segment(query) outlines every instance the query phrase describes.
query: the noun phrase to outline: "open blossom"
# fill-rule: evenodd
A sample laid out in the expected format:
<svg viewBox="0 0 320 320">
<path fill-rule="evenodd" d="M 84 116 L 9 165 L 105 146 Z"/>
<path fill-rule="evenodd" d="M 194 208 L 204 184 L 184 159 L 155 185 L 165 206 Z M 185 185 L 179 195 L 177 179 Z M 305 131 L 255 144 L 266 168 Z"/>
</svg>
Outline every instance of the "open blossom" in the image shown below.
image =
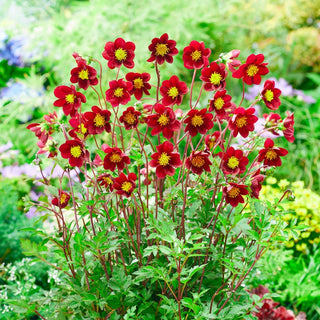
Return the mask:
<svg viewBox="0 0 320 320">
<path fill-rule="evenodd" d="M 132 193 L 136 186 L 135 180 L 136 182 L 137 177 L 135 173 L 129 173 L 127 177 L 122 171 L 119 176 L 119 177 L 113 179 L 113 189 L 117 191 L 116 192 L 117 194 L 122 195 L 126 197 L 130 197 Z"/>
<path fill-rule="evenodd" d="M 81 104 L 86 102 L 86 97 L 81 93 L 76 91 L 75 86 L 71 85 L 69 86 L 71 87 L 65 86 L 60 86 L 56 87 L 54 91 L 54 95 L 59 99 L 52 104 L 57 107 L 62 107 L 64 113 L 67 117 L 69 115 L 73 117 L 78 111 L 78 110 L 81 105 Z"/>
<path fill-rule="evenodd" d="M 227 76 L 227 72 L 225 69 L 225 65 L 222 63 L 219 64 L 215 62 L 211 62 L 209 66 L 202 69 L 200 78 L 204 83 L 204 89 L 207 91 L 219 90 L 223 90 L 225 88 L 226 84 L 225 80 Z"/>
<path fill-rule="evenodd" d="M 142 113 L 136 110 L 135 109 L 135 108 L 131 106 L 132 107 L 128 107 L 123 113 L 119 119 L 119 121 L 125 125 L 125 129 L 128 130 L 132 129 L 137 127 L 139 122 L 139 118 L 141 114 Z"/>
<path fill-rule="evenodd" d="M 76 61 L 78 66 L 72 69 L 70 73 L 71 73 L 70 82 L 73 83 L 78 83 L 79 87 L 85 90 L 91 85 L 93 86 L 98 84 L 97 73 L 97 71 L 92 67 L 87 64 L 86 60 L 82 59 L 77 56 Z"/>
<path fill-rule="evenodd" d="M 63 208 L 65 208 L 67 206 L 70 199 L 70 194 L 62 190 L 59 190 L 59 195 L 58 197 L 54 197 L 51 202 L 53 205 L 57 206 L 62 209 Z"/>
<path fill-rule="evenodd" d="M 83 114 L 77 114 L 70 119 L 69 118 L 69 123 L 73 129 L 69 130 L 69 134 L 72 138 L 77 139 L 83 140 L 87 137 L 89 133 L 87 128 L 84 126 L 86 120 L 84 119 Z"/>
<path fill-rule="evenodd" d="M 255 84 L 257 85 L 261 83 L 261 76 L 264 75 L 268 74 L 269 72 L 268 68 L 266 67 L 267 63 L 263 63 L 264 59 L 264 55 L 262 54 L 254 55 L 256 54 L 252 54 L 250 55 L 249 55 L 245 63 L 240 66 L 239 69 L 234 72 L 233 71 L 232 77 L 237 78 L 243 78 L 244 83 L 248 84 L 249 85 Z"/>
<path fill-rule="evenodd" d="M 154 107 L 155 114 L 149 115 L 146 120 L 147 125 L 152 128 L 151 135 L 156 135 L 162 132 L 163 136 L 167 139 L 171 139 L 174 132 L 179 130 L 181 125 L 177 119 L 175 114 L 171 107 L 167 107 L 158 102 Z"/>
<path fill-rule="evenodd" d="M 275 87 L 275 81 L 271 80 L 267 80 L 264 85 L 264 87 L 261 93 L 261 96 L 265 104 L 269 109 L 274 110 L 278 109 L 281 104 L 279 97 L 281 94 L 281 90 L 276 88 Z"/>
<path fill-rule="evenodd" d="M 150 58 L 146 61 L 151 62 L 156 61 L 159 65 L 163 64 L 165 61 L 169 63 L 173 63 L 173 56 L 178 54 L 178 50 L 176 47 L 176 41 L 174 40 L 169 40 L 168 34 L 164 33 L 160 38 L 154 38 L 148 48 L 151 52 Z"/>
<path fill-rule="evenodd" d="M 59 149 L 61 153 L 61 156 L 66 159 L 69 159 L 69 162 L 70 166 L 77 167 L 81 167 L 86 159 L 88 159 L 88 151 L 85 150 L 83 143 L 79 140 L 68 140 L 63 144 L 61 145 Z"/>
<path fill-rule="evenodd" d="M 123 170 L 125 165 L 130 163 L 130 160 L 128 156 L 118 148 L 114 147 L 115 148 L 112 148 L 107 145 L 103 144 L 102 146 L 102 150 L 107 154 L 104 158 L 104 163 L 103 165 L 105 170 L 115 171 L 116 167 L 119 170 Z"/>
<path fill-rule="evenodd" d="M 232 102 L 231 101 L 231 96 L 226 94 L 227 90 L 220 90 L 222 91 L 217 91 L 214 96 L 209 102 L 209 109 L 208 109 L 210 112 L 214 111 L 219 119 L 226 119 L 228 118 L 228 114 L 235 108 Z"/>
<path fill-rule="evenodd" d="M 164 178 L 168 175 L 173 176 L 176 168 L 181 166 L 182 162 L 180 158 L 180 154 L 176 152 L 173 152 L 174 147 L 173 144 L 168 141 L 166 141 L 160 145 L 156 146 L 157 152 L 151 155 L 152 160 L 149 163 L 150 167 L 156 168 L 156 174 L 158 178 Z"/>
<path fill-rule="evenodd" d="M 107 110 L 103 110 L 96 106 L 92 106 L 92 112 L 85 112 L 84 115 L 85 121 L 86 119 L 84 126 L 88 129 L 88 133 L 91 134 L 100 134 L 105 131 L 106 132 L 110 132 L 111 130 L 111 126 L 109 120 L 110 120 L 111 112 Z"/>
<path fill-rule="evenodd" d="M 150 95 L 149 90 L 151 89 L 151 85 L 147 82 L 150 80 L 150 74 L 148 73 L 135 73 L 131 72 L 127 74 L 126 75 L 126 79 L 127 81 L 132 83 L 132 88 L 129 94 L 133 94 L 137 100 L 140 100 L 143 94 Z"/>
<path fill-rule="evenodd" d="M 247 195 L 249 192 L 246 185 L 243 185 L 229 182 L 229 186 L 225 186 L 223 189 L 223 195 L 224 193 L 226 203 L 230 204 L 232 207 L 236 207 L 239 203 L 244 203 L 244 200 L 243 195 Z"/>
<path fill-rule="evenodd" d="M 197 133 L 204 134 L 209 130 L 213 128 L 213 124 L 214 125 L 212 120 L 213 116 L 210 112 L 209 114 L 205 108 L 201 110 L 199 110 L 193 109 L 188 112 L 187 117 L 184 122 L 185 123 L 187 124 L 185 128 L 185 132 L 187 132 L 193 137 L 197 135 Z"/>
<path fill-rule="evenodd" d="M 109 82 L 109 87 L 110 87 L 106 92 L 106 100 L 111 103 L 112 106 L 115 107 L 119 106 L 120 104 L 124 105 L 128 103 L 131 99 L 130 93 L 133 87 L 131 82 L 127 82 L 122 79 L 118 79 L 120 80 L 113 80 Z"/>
<path fill-rule="evenodd" d="M 210 165 L 212 165 L 211 161 L 209 159 L 209 153 L 201 151 L 193 151 L 190 156 L 186 159 L 186 167 L 191 170 L 194 174 L 198 174 L 198 175 L 202 174 L 203 171 L 211 172 L 210 167 Z"/>
<path fill-rule="evenodd" d="M 226 174 L 232 174 L 234 175 L 243 173 L 246 169 L 246 166 L 249 162 L 248 158 L 244 156 L 243 151 L 241 150 L 236 150 L 232 147 L 229 147 L 226 152 L 221 155 L 222 161 L 222 167 L 221 165 L 222 171 Z"/>
<path fill-rule="evenodd" d="M 233 131 L 232 133 L 235 138 L 238 134 L 245 138 L 250 134 L 248 133 L 254 130 L 254 123 L 258 121 L 258 118 L 254 115 L 255 111 L 255 109 L 253 108 L 245 109 L 241 107 L 234 110 L 235 117 L 234 120 L 229 122 L 229 128 Z"/>
<path fill-rule="evenodd" d="M 280 115 L 273 113 L 269 113 L 271 114 L 263 114 L 263 119 L 264 117 L 265 122 L 263 130 L 266 129 L 273 127 L 275 127 L 269 131 L 274 135 L 279 136 L 279 133 L 277 132 L 279 124 L 281 124 L 282 121 Z"/>
<path fill-rule="evenodd" d="M 135 51 L 135 43 L 128 41 L 127 43 L 123 38 L 118 38 L 113 42 L 106 42 L 102 55 L 108 62 L 108 67 L 111 69 L 117 68 L 123 65 L 127 68 L 134 68 L 134 62 L 133 60 L 135 56 L 134 49 Z"/>
<path fill-rule="evenodd" d="M 264 149 L 263 149 L 259 151 L 258 160 L 256 161 L 263 162 L 264 165 L 269 166 L 281 166 L 282 162 L 280 157 L 283 156 L 287 155 L 288 151 L 286 149 L 278 147 L 274 147 L 274 141 L 271 139 L 267 138 L 264 144 Z"/>
<path fill-rule="evenodd" d="M 162 99 L 162 104 L 166 106 L 171 106 L 175 104 L 180 105 L 182 102 L 183 95 L 185 95 L 189 90 L 185 82 L 178 80 L 180 79 L 176 76 L 174 75 L 168 80 L 163 81 L 161 86 L 160 88 L 160 92 L 163 98 Z"/>
<path fill-rule="evenodd" d="M 208 59 L 211 53 L 211 51 L 209 48 L 205 48 L 204 44 L 205 43 L 194 40 L 190 42 L 189 46 L 185 47 L 183 51 L 183 60 L 185 68 L 190 69 L 200 69 L 203 67 L 207 66 L 209 63 Z"/>
<path fill-rule="evenodd" d="M 287 116 L 283 121 L 283 128 L 284 126 L 283 133 L 284 137 L 291 143 L 293 143 L 295 139 L 294 134 L 294 113 L 288 111 L 286 112 Z"/>
<path fill-rule="evenodd" d="M 100 186 L 104 186 L 108 191 L 109 188 L 111 192 L 113 189 L 113 182 L 114 178 L 109 174 L 108 173 L 104 173 L 100 175 L 99 175 L 97 179 L 98 182 Z"/>
</svg>

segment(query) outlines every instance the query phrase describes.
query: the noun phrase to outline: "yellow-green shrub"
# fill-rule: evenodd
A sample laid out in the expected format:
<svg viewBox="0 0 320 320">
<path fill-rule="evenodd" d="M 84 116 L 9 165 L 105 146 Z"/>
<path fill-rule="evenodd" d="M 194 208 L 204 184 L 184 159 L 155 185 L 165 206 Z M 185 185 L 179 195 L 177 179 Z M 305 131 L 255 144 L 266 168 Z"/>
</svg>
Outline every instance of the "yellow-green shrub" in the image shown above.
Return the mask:
<svg viewBox="0 0 320 320">
<path fill-rule="evenodd" d="M 280 199 L 286 189 L 290 189 L 295 197 L 294 201 L 282 201 L 281 206 L 285 209 L 283 219 L 290 224 L 295 219 L 297 219 L 297 225 L 308 225 L 310 229 L 299 232 L 299 236 L 297 239 L 291 238 L 286 244 L 287 247 L 294 248 L 298 251 L 308 253 L 314 243 L 316 244 L 320 243 L 320 195 L 305 187 L 303 181 L 298 181 L 291 184 L 286 180 L 284 179 L 278 181 L 273 177 L 269 177 L 266 182 L 268 183 L 263 186 L 260 194 L 262 199 L 273 201 L 275 198 Z"/>
</svg>

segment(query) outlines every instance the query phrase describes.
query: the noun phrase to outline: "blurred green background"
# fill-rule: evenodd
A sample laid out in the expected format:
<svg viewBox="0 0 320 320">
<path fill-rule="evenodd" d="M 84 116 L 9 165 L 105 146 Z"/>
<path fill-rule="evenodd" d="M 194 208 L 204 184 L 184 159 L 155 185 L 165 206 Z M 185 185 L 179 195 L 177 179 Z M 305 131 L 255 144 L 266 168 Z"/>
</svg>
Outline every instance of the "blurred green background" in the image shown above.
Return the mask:
<svg viewBox="0 0 320 320">
<path fill-rule="evenodd" d="M 162 65 L 161 72 L 164 79 L 173 73 L 189 84 L 193 73 L 183 67 L 181 50 L 192 40 L 202 41 L 212 50 L 211 61 L 217 59 L 220 53 L 237 49 L 241 50 L 240 58 L 243 62 L 250 53 L 263 53 L 270 69 L 269 77 L 274 77 L 283 93 L 279 112 L 283 118 L 287 110 L 295 112 L 295 143 L 291 144 L 279 137 L 279 145 L 288 149 L 290 154 L 284 159 L 285 165 L 275 172 L 278 181 L 286 177 L 289 186 L 298 181 L 302 181 L 302 189 L 296 192 L 311 194 L 314 202 L 320 191 L 320 111 L 320 0 L 204 0 L 200 1 L 166 0 L 117 1 L 113 0 L 70 1 L 66 0 L 0 0 L 0 197 L 0 262 L 16 264 L 22 257 L 19 239 L 27 236 L 19 231 L 22 226 L 29 226 L 32 211 L 25 215 L 23 197 L 37 198 L 37 194 L 31 179 L 38 174 L 32 164 L 37 149 L 35 136 L 25 128 L 30 123 L 40 121 L 45 113 L 53 111 L 53 89 L 58 85 L 69 85 L 70 71 L 75 65 L 72 53 L 77 52 L 81 55 L 103 60 L 101 55 L 105 43 L 121 37 L 136 44 L 135 72 L 153 72 L 151 64 L 146 62 L 150 55 L 147 48 L 153 38 L 167 32 L 170 38 L 176 40 L 180 52 L 172 65 Z M 290 244 L 290 249 L 276 251 L 279 258 L 279 268 L 270 269 L 272 255 L 267 255 L 260 268 L 262 273 L 261 282 L 280 295 L 278 300 L 289 307 L 307 312 L 309 320 L 320 319 L 320 292 L 314 289 L 320 281 L 317 273 L 320 263 L 318 238 L 320 231 L 319 222 L 320 210 L 318 206 L 307 208 L 304 204 L 288 209 L 290 214 L 288 221 L 296 220 L 302 224 L 308 223 L 312 227 L 313 237 L 311 242 L 306 235 Z M 229 78 L 228 87 L 235 100 L 242 98 L 239 83 Z M 277 184 L 269 188 L 268 195 L 274 198 L 282 186 Z M 292 273 L 301 277 L 295 281 L 284 283 L 284 275 Z M 259 89 L 251 87 L 246 96 L 248 102 L 256 96 Z M 38 284 L 44 288 L 45 276 L 39 271 Z M 268 111 L 261 106 L 260 115 Z"/>
</svg>

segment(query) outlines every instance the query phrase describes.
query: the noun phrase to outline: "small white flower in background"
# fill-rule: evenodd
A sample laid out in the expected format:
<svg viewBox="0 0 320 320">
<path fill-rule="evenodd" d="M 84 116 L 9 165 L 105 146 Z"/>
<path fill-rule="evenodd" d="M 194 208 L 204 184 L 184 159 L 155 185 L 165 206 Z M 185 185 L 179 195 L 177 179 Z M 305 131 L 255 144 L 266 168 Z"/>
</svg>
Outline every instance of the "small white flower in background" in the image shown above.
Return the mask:
<svg viewBox="0 0 320 320">
<path fill-rule="evenodd" d="M 49 284 L 52 279 L 58 286 L 61 282 L 61 279 L 59 277 L 59 271 L 55 269 L 52 270 L 49 270 L 48 273 L 48 282 Z"/>
</svg>

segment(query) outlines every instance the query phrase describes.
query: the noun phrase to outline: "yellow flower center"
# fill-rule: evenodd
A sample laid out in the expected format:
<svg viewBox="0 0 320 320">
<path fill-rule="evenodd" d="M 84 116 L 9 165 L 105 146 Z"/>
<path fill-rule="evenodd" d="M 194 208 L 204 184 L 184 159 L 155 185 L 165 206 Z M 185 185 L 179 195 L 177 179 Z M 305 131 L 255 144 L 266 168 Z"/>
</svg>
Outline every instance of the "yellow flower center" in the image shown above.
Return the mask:
<svg viewBox="0 0 320 320">
<path fill-rule="evenodd" d="M 109 185 L 112 184 L 112 180 L 108 177 L 103 177 L 103 181 L 107 184 Z"/>
<path fill-rule="evenodd" d="M 97 127 L 101 127 L 105 126 L 106 120 L 104 116 L 98 113 L 97 113 L 93 120 L 95 126 Z"/>
<path fill-rule="evenodd" d="M 66 202 L 67 196 L 66 194 L 62 193 L 60 196 L 60 204 L 62 204 Z"/>
<path fill-rule="evenodd" d="M 228 192 L 228 196 L 232 198 L 236 198 L 240 193 L 240 189 L 236 187 L 231 187 L 233 188 L 229 191 Z"/>
<path fill-rule="evenodd" d="M 256 75 L 259 71 L 259 68 L 254 64 L 250 64 L 247 68 L 246 72 L 248 76 L 252 76 L 251 77 Z"/>
<path fill-rule="evenodd" d="M 160 158 L 158 160 L 159 164 L 163 166 L 164 166 L 168 165 L 171 158 L 172 157 L 168 156 L 166 152 L 163 152 L 160 156 Z"/>
<path fill-rule="evenodd" d="M 118 48 L 115 52 L 115 56 L 118 61 L 121 61 L 126 59 L 127 55 L 127 51 L 121 48 Z"/>
<path fill-rule="evenodd" d="M 203 125 L 204 122 L 202 116 L 198 115 L 195 115 L 191 120 L 191 124 L 196 127 L 199 126 Z"/>
<path fill-rule="evenodd" d="M 136 119 L 136 115 L 131 112 L 129 112 L 124 115 L 124 120 L 127 124 L 131 125 L 135 123 L 136 123 L 137 117 Z"/>
<path fill-rule="evenodd" d="M 214 105 L 217 110 L 221 110 L 223 108 L 224 104 L 224 100 L 220 97 L 218 98 L 214 101 Z"/>
<path fill-rule="evenodd" d="M 78 77 L 83 80 L 88 80 L 89 78 L 89 74 L 88 70 L 83 69 L 79 72 Z"/>
<path fill-rule="evenodd" d="M 173 99 L 177 97 L 179 94 L 179 92 L 177 88 L 175 87 L 171 87 L 168 91 L 168 93 L 167 91 L 168 96 L 172 97 Z"/>
<path fill-rule="evenodd" d="M 114 163 L 117 163 L 121 161 L 121 157 L 117 152 L 113 152 L 111 156 L 110 157 L 110 161 Z"/>
<path fill-rule="evenodd" d="M 85 127 L 83 123 L 82 122 L 80 126 L 78 126 L 78 128 L 81 134 L 85 134 L 87 132 L 87 128 Z"/>
<path fill-rule="evenodd" d="M 121 188 L 122 190 L 128 193 L 131 189 L 132 187 L 132 183 L 131 183 L 127 181 L 126 181 L 122 183 Z"/>
<path fill-rule="evenodd" d="M 277 158 L 278 157 L 277 153 L 273 150 L 269 150 L 268 152 L 267 150 L 265 157 L 269 160 L 273 160 Z"/>
<path fill-rule="evenodd" d="M 169 121 L 170 121 L 168 117 L 169 116 L 164 115 L 166 114 L 161 114 L 157 121 L 161 126 L 165 126 L 168 125 Z"/>
<path fill-rule="evenodd" d="M 234 157 L 236 156 L 231 156 L 228 160 L 227 164 L 229 168 L 234 169 L 238 167 L 239 166 L 239 162 L 238 158 Z"/>
<path fill-rule="evenodd" d="M 166 55 L 169 51 L 169 49 L 166 44 L 158 43 L 155 48 L 156 50 L 155 54 L 158 56 L 162 56 Z"/>
<path fill-rule="evenodd" d="M 239 128 L 241 128 L 247 125 L 247 117 L 243 116 L 241 117 L 237 117 L 235 121 L 236 126 Z"/>
<path fill-rule="evenodd" d="M 274 96 L 273 91 L 268 89 L 264 95 L 265 99 L 269 102 L 271 102 L 273 100 Z"/>
<path fill-rule="evenodd" d="M 114 90 L 114 96 L 119 98 L 123 96 L 124 95 L 123 90 L 123 88 L 118 87 L 118 88 Z"/>
<path fill-rule="evenodd" d="M 144 86 L 143 81 L 140 77 L 138 78 L 137 78 L 133 80 L 135 90 L 136 89 L 140 89 Z"/>
<path fill-rule="evenodd" d="M 204 166 L 205 162 L 204 158 L 201 156 L 197 156 L 193 157 L 191 161 L 192 165 L 199 168 L 203 166 Z"/>
<path fill-rule="evenodd" d="M 76 146 L 72 146 L 70 150 L 71 155 L 75 158 L 79 158 L 82 154 L 82 151 L 80 146 L 78 145 Z"/>
<path fill-rule="evenodd" d="M 198 61 L 201 57 L 201 52 L 197 50 L 196 50 L 192 52 L 191 57 L 193 61 Z"/>
<path fill-rule="evenodd" d="M 210 82 L 215 85 L 219 85 L 222 79 L 222 77 L 220 73 L 215 72 L 213 73 L 212 73 L 210 78 Z"/>
<path fill-rule="evenodd" d="M 70 104 L 74 103 L 75 99 L 75 95 L 71 94 L 67 94 L 69 95 L 66 95 L 65 99 L 67 103 L 71 103 Z"/>
</svg>

